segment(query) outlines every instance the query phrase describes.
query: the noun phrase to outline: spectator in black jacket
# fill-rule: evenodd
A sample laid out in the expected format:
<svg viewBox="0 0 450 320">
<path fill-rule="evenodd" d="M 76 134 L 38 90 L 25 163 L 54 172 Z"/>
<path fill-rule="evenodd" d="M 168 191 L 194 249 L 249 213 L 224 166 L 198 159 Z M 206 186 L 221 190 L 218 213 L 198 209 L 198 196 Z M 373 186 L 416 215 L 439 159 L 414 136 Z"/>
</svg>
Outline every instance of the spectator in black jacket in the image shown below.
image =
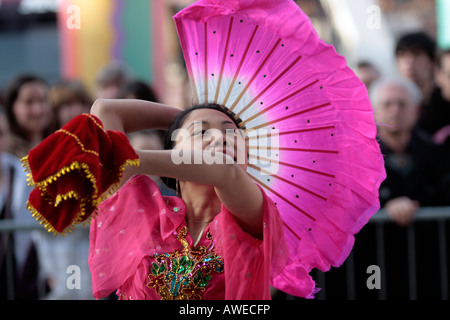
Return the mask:
<svg viewBox="0 0 450 320">
<path fill-rule="evenodd" d="M 431 96 L 429 103 L 424 109 L 424 112 L 419 122 L 419 126 L 433 137 L 434 142 L 438 144 L 445 144 L 450 148 L 450 49 L 441 53 L 437 61 L 437 68 L 435 76 L 435 80 L 437 85 Z"/>
<path fill-rule="evenodd" d="M 382 151 L 385 157 L 385 163 L 387 174 L 387 178 L 380 187 L 380 198 L 381 204 L 387 212 L 398 225 L 407 226 L 414 218 L 414 214 L 420 206 L 443 206 L 450 205 L 450 195 L 449 160 L 444 148 L 433 143 L 430 136 L 416 126 L 420 113 L 421 91 L 412 81 L 401 79 L 383 80 L 373 86 L 371 93 L 372 102 L 374 107 L 376 120 L 379 125 L 378 134 Z"/>
</svg>

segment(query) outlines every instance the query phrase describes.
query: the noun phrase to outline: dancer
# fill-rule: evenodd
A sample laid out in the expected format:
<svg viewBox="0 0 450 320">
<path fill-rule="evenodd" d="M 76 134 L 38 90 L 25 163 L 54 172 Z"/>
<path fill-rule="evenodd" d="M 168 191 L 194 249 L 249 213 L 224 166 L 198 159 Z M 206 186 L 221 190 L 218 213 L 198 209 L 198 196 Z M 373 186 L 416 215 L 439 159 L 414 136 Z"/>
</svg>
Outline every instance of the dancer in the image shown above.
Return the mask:
<svg viewBox="0 0 450 320">
<path fill-rule="evenodd" d="M 35 188 L 29 199 L 29 209 L 52 233 L 70 231 L 72 226 L 97 215 L 91 226 L 90 266 L 95 297 L 104 297 L 117 289 L 120 299 L 270 299 L 270 285 L 291 295 L 312 298 L 317 291 L 309 272 L 314 268 L 326 271 L 343 263 L 352 249 L 355 235 L 379 208 L 378 189 L 385 176 L 383 160 L 376 138 L 376 128 L 367 90 L 334 49 L 320 40 L 307 17 L 292 0 L 228 1 L 200 0 L 174 16 L 192 86 L 195 106 L 185 111 L 154 103 L 135 100 L 97 100 L 90 115 L 79 116 L 23 159 Z M 160 151 L 140 151 L 131 149 L 124 133 L 145 129 L 168 129 L 165 150 Z M 167 177 L 169 186 L 177 188 L 178 197 L 163 197 L 147 174 Z M 49 158 L 39 157 L 44 152 Z"/>
<path fill-rule="evenodd" d="M 130 180 L 113 196 L 99 206 L 99 216 L 91 227 L 91 247 L 90 262 L 95 294 L 101 297 L 117 288 L 120 299 L 270 299 L 269 285 L 272 260 L 280 265 L 287 252 L 280 240 L 283 234 L 281 220 L 273 203 L 246 173 L 246 163 L 239 164 L 233 159 L 225 159 L 237 155 L 228 136 L 219 137 L 216 133 L 239 129 L 235 118 L 218 105 L 201 105 L 179 113 L 169 129 L 164 151 L 138 151 L 140 166 L 127 169 L 126 175 L 138 174 Z M 141 123 L 147 126 L 152 122 L 158 127 L 163 126 L 176 113 L 175 109 L 151 103 L 145 104 L 139 101 L 100 100 L 94 105 L 92 113 L 101 119 L 107 130 L 135 130 Z M 162 197 L 153 181 L 142 174 L 159 175 L 177 179 L 179 197 Z M 208 151 L 223 155 L 223 164 L 190 163 L 210 155 Z M 174 148 L 186 153 L 192 158 L 186 163 L 175 164 L 173 160 L 172 143 Z M 185 129 L 189 135 L 180 140 L 176 129 Z M 115 246 L 112 239 L 120 240 L 120 246 Z M 238 132 L 235 139 L 243 139 Z M 233 144 L 242 147 L 243 143 Z M 157 123 L 160 118 L 164 123 Z M 277 254 L 284 250 L 284 255 Z M 224 265 L 228 268 L 225 274 Z M 211 136 L 215 129 L 216 135 Z"/>
</svg>

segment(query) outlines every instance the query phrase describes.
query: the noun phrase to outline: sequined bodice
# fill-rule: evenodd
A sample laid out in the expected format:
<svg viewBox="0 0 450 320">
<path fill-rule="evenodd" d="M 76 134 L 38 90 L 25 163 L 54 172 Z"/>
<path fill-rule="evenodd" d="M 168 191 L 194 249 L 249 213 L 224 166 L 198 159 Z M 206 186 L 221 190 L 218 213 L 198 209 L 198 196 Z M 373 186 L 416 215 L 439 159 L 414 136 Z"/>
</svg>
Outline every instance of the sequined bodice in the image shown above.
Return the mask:
<svg viewBox="0 0 450 320">
<path fill-rule="evenodd" d="M 209 242 L 209 245 L 205 246 L 190 247 L 186 238 L 188 227 L 184 226 L 175 233 L 175 237 L 181 242 L 181 248 L 169 253 L 156 254 L 151 258 L 154 258 L 148 278 L 147 287 L 152 288 L 158 293 L 162 300 L 200 300 L 212 278 L 216 274 L 223 273 L 224 265 L 222 258 L 215 253 L 214 249 L 213 240 L 210 232 L 206 232 L 206 238 Z"/>
</svg>

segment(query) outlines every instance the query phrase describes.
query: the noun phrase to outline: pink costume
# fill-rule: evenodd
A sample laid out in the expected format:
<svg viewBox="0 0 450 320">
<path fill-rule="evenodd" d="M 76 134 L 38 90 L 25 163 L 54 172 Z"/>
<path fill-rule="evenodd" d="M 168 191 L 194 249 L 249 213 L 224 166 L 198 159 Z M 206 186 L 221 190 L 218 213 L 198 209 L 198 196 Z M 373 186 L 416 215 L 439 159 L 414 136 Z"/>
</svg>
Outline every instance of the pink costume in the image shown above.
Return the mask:
<svg viewBox="0 0 450 320">
<path fill-rule="evenodd" d="M 273 202 L 264 194 L 264 237 L 262 241 L 254 238 L 242 230 L 230 212 L 223 205 L 221 211 L 204 231 L 197 246 L 193 246 L 193 238 L 186 232 L 185 205 L 181 198 L 162 196 L 156 184 L 146 176 L 140 175 L 132 178 L 113 196 L 99 205 L 99 215 L 91 225 L 89 262 L 93 281 L 93 291 L 96 298 L 105 297 L 118 288 L 119 299 L 270 299 L 270 279 L 278 274 L 288 254 L 284 241 L 280 241 L 283 236 L 283 225 Z"/>
<path fill-rule="evenodd" d="M 366 88 L 332 47 L 320 40 L 308 18 L 292 0 L 199 0 L 174 17 L 195 99 L 199 103 L 217 103 L 232 111 L 241 119 L 240 128 L 245 129 L 249 160 L 247 172 L 264 193 L 264 233 L 262 241 L 255 239 L 241 229 L 231 213 L 224 207 L 205 231 L 196 247 L 185 228 L 185 206 L 182 199 L 162 196 L 154 183 L 144 176 L 134 177 L 113 196 L 99 205 L 99 214 L 91 229 L 90 263 L 95 297 L 104 297 L 117 289 L 121 299 L 270 299 L 269 285 L 292 295 L 311 298 L 317 290 L 309 273 L 314 267 L 324 272 L 343 264 L 353 246 L 355 236 L 379 208 L 378 189 L 385 176 L 384 163 L 376 137 L 377 132 L 372 109 Z M 72 224 L 84 222 L 120 177 L 122 168 L 127 164 L 138 165 L 138 160 L 122 133 L 104 131 L 96 119 L 84 116 L 31 152 L 29 159 L 29 174 L 36 187 L 29 205 L 51 230 L 62 232 Z M 272 135 L 279 139 L 276 144 L 269 143 L 267 137 Z M 52 151 L 63 160 L 52 157 Z M 98 163 L 107 163 L 111 168 Z"/>
</svg>

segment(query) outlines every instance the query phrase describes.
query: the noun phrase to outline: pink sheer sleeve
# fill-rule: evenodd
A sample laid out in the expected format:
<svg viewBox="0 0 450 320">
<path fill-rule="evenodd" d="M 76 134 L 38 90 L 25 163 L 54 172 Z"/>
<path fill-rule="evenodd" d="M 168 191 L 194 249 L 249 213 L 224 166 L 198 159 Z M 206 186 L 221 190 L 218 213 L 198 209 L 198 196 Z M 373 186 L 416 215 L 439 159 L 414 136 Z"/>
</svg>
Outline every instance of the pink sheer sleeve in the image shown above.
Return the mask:
<svg viewBox="0 0 450 320">
<path fill-rule="evenodd" d="M 182 200 L 175 197 L 162 197 L 157 185 L 146 176 L 136 176 L 131 179 L 114 195 L 100 204 L 98 217 L 92 222 L 90 233 L 89 264 L 92 276 L 93 290 L 94 297 L 99 298 L 107 296 L 133 278 L 140 267 L 145 256 L 151 255 L 162 249 L 170 251 L 180 246 L 174 237 L 170 237 L 173 231 L 184 220 L 184 204 Z M 174 206 L 181 210 L 173 210 Z M 166 214 L 170 209 L 172 214 Z"/>
<path fill-rule="evenodd" d="M 288 258 L 289 253 L 284 240 L 283 223 L 279 215 L 275 205 L 266 195 L 263 189 L 260 187 L 264 197 L 264 231 L 262 240 L 256 239 L 246 232 L 240 227 L 232 214 L 222 204 L 222 212 L 216 219 L 214 224 L 211 228 L 214 239 L 220 243 L 221 253 L 224 260 L 225 268 L 226 300 L 235 300 L 270 299 L 270 279 L 276 277 L 282 270 Z"/>
</svg>

